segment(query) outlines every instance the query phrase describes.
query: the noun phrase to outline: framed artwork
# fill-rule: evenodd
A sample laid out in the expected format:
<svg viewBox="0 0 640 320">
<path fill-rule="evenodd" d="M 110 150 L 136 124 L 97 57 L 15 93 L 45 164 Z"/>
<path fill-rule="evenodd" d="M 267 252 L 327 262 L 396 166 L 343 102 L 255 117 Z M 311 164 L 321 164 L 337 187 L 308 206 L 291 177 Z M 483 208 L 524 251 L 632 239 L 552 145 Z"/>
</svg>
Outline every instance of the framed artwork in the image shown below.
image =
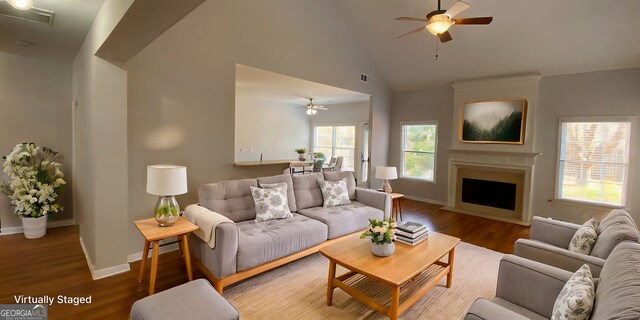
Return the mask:
<svg viewBox="0 0 640 320">
<path fill-rule="evenodd" d="M 527 103 L 526 98 L 517 99 L 482 101 L 464 103 L 462 107 L 460 123 L 459 136 L 460 141 L 466 143 L 516 144 L 524 144 L 524 139 L 526 119 Z"/>
</svg>

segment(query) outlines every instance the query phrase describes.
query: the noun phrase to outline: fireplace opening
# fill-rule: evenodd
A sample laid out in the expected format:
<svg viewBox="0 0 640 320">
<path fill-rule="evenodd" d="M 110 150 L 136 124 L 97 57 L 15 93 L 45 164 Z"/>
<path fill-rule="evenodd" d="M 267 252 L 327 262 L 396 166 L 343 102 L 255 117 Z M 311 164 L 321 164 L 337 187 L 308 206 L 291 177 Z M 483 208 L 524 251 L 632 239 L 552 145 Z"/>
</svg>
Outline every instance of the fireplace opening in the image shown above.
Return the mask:
<svg viewBox="0 0 640 320">
<path fill-rule="evenodd" d="M 516 189 L 517 185 L 513 183 L 483 180 L 467 178 L 462 178 L 462 184 L 461 201 L 474 204 L 510 210 L 516 210 Z"/>
</svg>

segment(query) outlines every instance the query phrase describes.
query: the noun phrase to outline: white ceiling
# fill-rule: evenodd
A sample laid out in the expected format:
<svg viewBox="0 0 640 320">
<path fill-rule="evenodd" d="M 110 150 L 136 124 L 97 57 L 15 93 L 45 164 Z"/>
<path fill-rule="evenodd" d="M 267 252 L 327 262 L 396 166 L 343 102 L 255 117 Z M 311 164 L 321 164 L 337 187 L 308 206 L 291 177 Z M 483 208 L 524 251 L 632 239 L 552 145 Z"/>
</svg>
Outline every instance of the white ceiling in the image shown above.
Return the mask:
<svg viewBox="0 0 640 320">
<path fill-rule="evenodd" d="M 315 104 L 322 105 L 355 102 L 368 101 L 369 95 L 318 83 L 300 79 L 276 73 L 242 65 L 236 63 L 236 95 L 243 96 L 295 105 L 306 106 L 309 102 L 309 98 L 313 98 Z"/>
<path fill-rule="evenodd" d="M 453 26 L 450 32 L 454 40 L 439 46 L 439 59 L 435 61 L 437 38 L 426 31 L 401 39 L 394 39 L 399 35 L 419 27 L 421 22 L 394 21 L 398 16 L 423 17 L 437 7 L 437 0 L 407 0 L 399 1 L 377 0 L 335 1 L 393 91 L 403 91 L 441 86 L 460 80 L 536 72 L 545 76 L 634 67 L 640 66 L 640 1 L 636 0 L 526 0 L 512 1 L 496 0 L 464 0 L 472 6 L 456 18 L 484 16 L 493 16 L 493 22 L 487 26 Z M 450 8 L 457 0 L 442 0 L 443 9 Z"/>
<path fill-rule="evenodd" d="M 36 57 L 68 61 L 73 60 L 87 33 L 104 0 L 33 0 L 35 7 L 52 11 L 55 13 L 52 26 L 0 16 L 0 52 L 17 54 Z M 28 41 L 34 44 L 29 47 L 23 47 L 17 44 L 18 41 Z"/>
</svg>

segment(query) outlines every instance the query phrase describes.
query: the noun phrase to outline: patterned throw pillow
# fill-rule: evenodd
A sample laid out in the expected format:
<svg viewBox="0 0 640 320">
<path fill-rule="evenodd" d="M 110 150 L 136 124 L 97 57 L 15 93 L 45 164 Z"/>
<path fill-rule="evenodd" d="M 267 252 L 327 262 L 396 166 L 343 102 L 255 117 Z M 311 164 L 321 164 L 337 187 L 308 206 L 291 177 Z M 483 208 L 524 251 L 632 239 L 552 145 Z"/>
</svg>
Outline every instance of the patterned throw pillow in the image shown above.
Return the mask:
<svg viewBox="0 0 640 320">
<path fill-rule="evenodd" d="M 597 223 L 595 219 L 592 218 L 586 222 L 577 230 L 572 239 L 569 245 L 568 250 L 574 252 L 580 253 L 588 255 L 591 251 L 597 239 Z"/>
<path fill-rule="evenodd" d="M 323 203 L 323 207 L 334 207 L 336 206 L 350 204 L 351 202 L 348 195 L 347 184 L 346 177 L 338 181 L 329 181 L 319 180 L 319 182 L 323 197 L 324 201 Z"/>
<path fill-rule="evenodd" d="M 285 186 L 266 189 L 250 187 L 252 196 L 255 204 L 256 216 L 255 222 L 261 222 L 276 219 L 288 218 L 293 217 L 288 205 L 286 183 Z"/>
<path fill-rule="evenodd" d="M 573 274 L 564 286 L 556 300 L 553 308 L 551 320 L 581 320 L 588 319 L 593 306 L 595 295 L 595 287 L 589 267 L 585 264 Z"/>
</svg>

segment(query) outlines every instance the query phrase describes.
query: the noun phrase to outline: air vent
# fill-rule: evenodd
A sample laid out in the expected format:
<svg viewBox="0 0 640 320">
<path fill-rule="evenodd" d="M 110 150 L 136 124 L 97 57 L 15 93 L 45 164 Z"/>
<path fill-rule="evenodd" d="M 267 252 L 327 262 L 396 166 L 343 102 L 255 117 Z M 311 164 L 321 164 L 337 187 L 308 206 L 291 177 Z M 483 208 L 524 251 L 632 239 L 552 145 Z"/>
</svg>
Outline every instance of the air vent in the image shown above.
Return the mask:
<svg viewBox="0 0 640 320">
<path fill-rule="evenodd" d="M 54 12 L 47 10 L 37 8 L 33 8 L 29 10 L 22 11 L 14 8 L 6 2 L 2 1 L 4 2 L 0 2 L 0 16 L 12 18 L 30 22 L 41 23 L 49 25 L 52 25 L 53 20 Z"/>
<path fill-rule="evenodd" d="M 361 75 L 360 80 L 363 82 L 368 82 L 369 80 L 369 79 L 368 75 L 362 74 Z"/>
</svg>

